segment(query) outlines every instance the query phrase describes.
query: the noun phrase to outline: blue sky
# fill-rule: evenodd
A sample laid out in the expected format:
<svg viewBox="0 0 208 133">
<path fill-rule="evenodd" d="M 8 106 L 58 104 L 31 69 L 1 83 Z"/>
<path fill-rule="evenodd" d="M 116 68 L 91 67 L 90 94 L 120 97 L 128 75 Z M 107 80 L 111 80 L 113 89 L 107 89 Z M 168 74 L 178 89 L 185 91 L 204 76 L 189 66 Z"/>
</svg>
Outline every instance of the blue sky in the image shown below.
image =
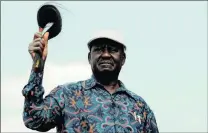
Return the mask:
<svg viewBox="0 0 208 133">
<path fill-rule="evenodd" d="M 47 60 L 46 69 L 43 83 L 46 90 L 46 94 L 57 85 L 62 83 L 76 81 L 87 78 L 91 75 L 91 71 L 87 59 L 88 50 L 86 45 L 92 33 L 100 29 L 116 29 L 124 34 L 127 47 L 127 61 L 121 73 L 120 78 L 130 90 L 143 97 L 149 105 L 155 112 L 159 128 L 161 132 L 192 132 L 203 132 L 207 131 L 207 2 L 202 2 L 193 1 L 181 2 L 171 1 L 167 2 L 161 1 L 132 1 L 108 2 L 106 1 L 94 2 L 75 1 L 71 2 L 63 1 L 58 3 L 62 4 L 69 11 L 59 8 L 63 17 L 63 29 L 60 35 L 49 41 L 49 54 Z M 41 1 L 27 2 L 11 2 L 1 2 L 1 62 L 2 98 L 1 103 L 2 107 L 1 112 L 3 125 L 1 126 L 3 131 L 32 131 L 23 126 L 21 115 L 23 103 L 23 98 L 21 94 L 22 87 L 27 83 L 32 63 L 31 59 L 27 51 L 28 45 L 32 40 L 34 34 L 38 29 L 36 17 L 38 8 L 46 2 Z M 12 124 L 16 125 L 15 130 L 8 127 Z M 12 96 L 15 103 L 15 107 L 13 101 L 9 100 Z M 20 123 L 17 127 L 16 123 Z"/>
</svg>

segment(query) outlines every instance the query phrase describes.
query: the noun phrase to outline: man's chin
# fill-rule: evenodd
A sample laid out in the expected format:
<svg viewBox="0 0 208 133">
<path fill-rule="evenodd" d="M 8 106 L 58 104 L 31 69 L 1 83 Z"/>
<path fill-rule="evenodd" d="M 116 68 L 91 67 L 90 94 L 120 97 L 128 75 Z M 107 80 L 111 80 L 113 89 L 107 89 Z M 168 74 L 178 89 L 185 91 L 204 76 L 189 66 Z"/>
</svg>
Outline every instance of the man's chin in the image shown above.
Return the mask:
<svg viewBox="0 0 208 133">
<path fill-rule="evenodd" d="M 107 68 L 103 68 L 98 71 L 103 72 L 113 72 L 114 70 L 115 69 Z"/>
<path fill-rule="evenodd" d="M 101 67 L 99 66 L 93 70 L 96 70 L 94 72 L 98 74 L 103 74 L 105 75 L 108 74 L 106 75 L 111 74 L 109 75 L 116 73 L 116 69 L 113 67 Z"/>
</svg>

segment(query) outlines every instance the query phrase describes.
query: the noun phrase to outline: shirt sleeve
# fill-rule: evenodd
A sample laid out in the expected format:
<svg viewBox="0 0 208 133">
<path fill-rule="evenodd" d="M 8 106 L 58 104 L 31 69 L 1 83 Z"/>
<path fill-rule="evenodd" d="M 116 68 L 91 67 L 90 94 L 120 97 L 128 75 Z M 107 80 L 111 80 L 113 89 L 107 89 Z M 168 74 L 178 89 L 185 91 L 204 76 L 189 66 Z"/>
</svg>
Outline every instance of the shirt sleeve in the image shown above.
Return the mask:
<svg viewBox="0 0 208 133">
<path fill-rule="evenodd" d="M 156 120 L 155 116 L 152 110 L 151 110 L 148 106 L 145 110 L 147 114 L 145 124 L 145 131 L 148 133 L 159 133 L 159 131 Z"/>
<path fill-rule="evenodd" d="M 32 70 L 28 84 L 23 87 L 22 93 L 25 98 L 24 105 L 23 116 L 23 120 L 26 127 L 33 130 L 42 131 L 48 131 L 53 128 L 57 126 L 58 124 L 62 123 L 62 110 L 64 106 L 64 97 L 63 90 L 64 92 L 63 86 L 58 86 L 51 91 L 44 99 L 43 97 L 44 93 L 44 89 L 42 86 L 43 72 L 37 73 L 33 71 Z"/>
</svg>

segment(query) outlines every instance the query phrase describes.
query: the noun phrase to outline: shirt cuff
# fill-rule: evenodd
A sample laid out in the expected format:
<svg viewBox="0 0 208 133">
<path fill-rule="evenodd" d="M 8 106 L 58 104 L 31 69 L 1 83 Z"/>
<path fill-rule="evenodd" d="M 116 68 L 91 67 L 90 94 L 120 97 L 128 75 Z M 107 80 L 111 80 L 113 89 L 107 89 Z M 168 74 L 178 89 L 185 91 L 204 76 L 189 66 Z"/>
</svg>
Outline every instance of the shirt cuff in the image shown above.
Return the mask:
<svg viewBox="0 0 208 133">
<path fill-rule="evenodd" d="M 27 98 L 32 96 L 32 97 L 36 96 L 34 97 L 39 97 L 44 94 L 44 90 L 42 86 L 43 74 L 43 72 L 39 72 L 37 73 L 32 70 L 32 72 L 31 72 L 29 80 L 27 85 L 25 85 L 22 91 L 22 95 L 26 97 Z"/>
</svg>

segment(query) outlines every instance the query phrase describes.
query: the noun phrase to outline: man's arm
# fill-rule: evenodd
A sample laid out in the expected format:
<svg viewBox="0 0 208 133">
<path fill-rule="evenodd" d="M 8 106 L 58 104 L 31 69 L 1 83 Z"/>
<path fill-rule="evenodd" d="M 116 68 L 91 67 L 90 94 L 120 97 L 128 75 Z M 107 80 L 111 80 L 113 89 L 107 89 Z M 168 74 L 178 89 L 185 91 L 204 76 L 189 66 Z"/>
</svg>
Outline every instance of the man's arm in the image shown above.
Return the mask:
<svg viewBox="0 0 208 133">
<path fill-rule="evenodd" d="M 23 89 L 22 93 L 25 98 L 24 105 L 23 118 L 25 126 L 29 128 L 30 129 L 40 131 L 47 131 L 53 128 L 58 124 L 62 123 L 61 114 L 62 116 L 62 110 L 64 106 L 64 100 L 63 87 L 59 86 L 54 89 L 51 93 L 44 98 L 43 99 L 44 89 L 42 86 L 43 72 L 39 72 L 37 73 L 32 70 L 28 84 Z"/>
<path fill-rule="evenodd" d="M 153 112 L 148 106 L 148 104 L 146 109 L 145 109 L 147 114 L 145 124 L 145 131 L 148 133 L 159 133 L 159 131 L 156 120 L 155 116 Z"/>
</svg>

